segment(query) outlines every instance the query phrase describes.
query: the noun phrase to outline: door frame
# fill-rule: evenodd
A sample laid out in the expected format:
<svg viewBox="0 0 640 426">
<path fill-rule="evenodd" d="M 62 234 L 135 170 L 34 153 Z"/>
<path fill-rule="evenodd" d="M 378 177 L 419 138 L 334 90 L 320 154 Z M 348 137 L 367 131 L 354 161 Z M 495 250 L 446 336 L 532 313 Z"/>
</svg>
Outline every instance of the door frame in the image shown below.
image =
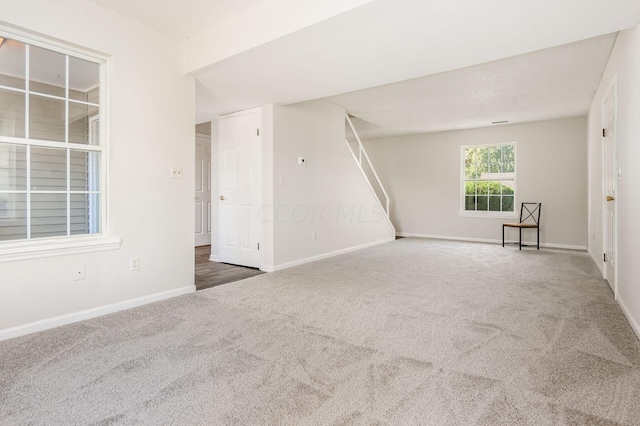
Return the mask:
<svg viewBox="0 0 640 426">
<path fill-rule="evenodd" d="M 602 99 L 601 108 L 601 119 L 602 129 L 605 129 L 606 114 L 605 103 L 610 96 L 613 96 L 614 122 L 612 125 L 615 129 L 613 142 L 614 160 L 613 171 L 615 177 L 618 167 L 618 148 L 617 139 L 618 107 L 617 84 L 618 76 L 615 74 Z M 602 189 L 601 197 L 602 215 L 602 241 L 603 253 L 606 254 L 608 238 L 610 238 L 607 229 L 607 202 L 605 199 L 607 191 L 606 184 L 607 173 L 606 162 L 606 148 L 603 135 L 601 144 L 602 162 L 602 173 L 601 177 Z M 618 272 L 619 268 L 618 261 L 618 209 L 616 204 L 614 215 L 614 235 L 613 248 L 615 256 L 614 281 L 613 291 L 615 300 L 618 300 Z M 614 178 L 614 194 L 618 195 L 618 176 Z M 607 269 L 607 265 L 603 263 L 603 276 L 608 282 Z"/>
<path fill-rule="evenodd" d="M 258 249 L 258 269 L 263 270 L 264 263 L 263 224 L 260 219 L 259 214 L 263 205 L 264 196 L 263 192 L 264 188 L 264 179 L 263 175 L 264 163 L 264 152 L 263 121 L 262 106 L 259 106 L 218 116 L 217 119 L 218 124 L 217 131 L 220 132 L 220 120 L 254 113 L 258 113 L 259 147 L 259 160 L 258 158 L 259 169 L 257 174 L 259 178 L 258 187 L 258 213 L 255 218 L 256 232 L 257 239 L 260 249 Z M 221 257 L 222 246 L 223 242 L 221 229 L 222 225 L 220 222 L 222 203 L 218 203 L 218 227 L 219 261 L 222 261 Z M 220 142 L 220 135 L 218 132 L 218 164 L 222 159 L 220 150 L 222 146 Z M 220 187 L 221 178 L 220 174 L 221 168 L 218 166 L 218 185 Z M 222 189 L 219 187 L 217 196 L 220 196 Z"/>
</svg>

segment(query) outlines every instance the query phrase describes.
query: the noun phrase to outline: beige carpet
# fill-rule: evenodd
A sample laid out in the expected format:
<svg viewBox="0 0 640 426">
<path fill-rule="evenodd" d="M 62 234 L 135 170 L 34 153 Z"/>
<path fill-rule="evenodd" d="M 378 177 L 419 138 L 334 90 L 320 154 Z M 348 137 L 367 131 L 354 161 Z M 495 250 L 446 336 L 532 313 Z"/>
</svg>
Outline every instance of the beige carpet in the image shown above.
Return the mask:
<svg viewBox="0 0 640 426">
<path fill-rule="evenodd" d="M 0 343 L 0 424 L 5 425 L 573 425 L 640 425 L 640 344 L 589 257 L 583 254 L 514 249 L 491 245 L 412 239 L 404 239 L 381 246 L 230 284 L 132 310 Z"/>
</svg>

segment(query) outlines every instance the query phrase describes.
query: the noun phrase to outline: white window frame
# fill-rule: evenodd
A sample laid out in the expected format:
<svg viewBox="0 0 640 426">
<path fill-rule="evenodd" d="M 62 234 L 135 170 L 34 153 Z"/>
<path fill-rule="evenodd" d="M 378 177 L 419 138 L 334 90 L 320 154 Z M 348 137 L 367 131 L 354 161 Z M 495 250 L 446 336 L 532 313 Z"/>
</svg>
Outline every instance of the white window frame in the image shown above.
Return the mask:
<svg viewBox="0 0 640 426">
<path fill-rule="evenodd" d="M 518 201 L 518 187 L 517 176 L 519 167 L 518 165 L 517 142 L 513 141 L 514 142 L 494 143 L 487 144 L 467 145 L 461 146 L 460 157 L 460 163 L 461 167 L 460 172 L 460 207 L 459 216 L 463 217 L 486 218 L 519 218 Z M 514 212 L 494 211 L 477 211 L 465 210 L 465 150 L 468 148 L 477 148 L 502 146 L 507 145 L 514 145 L 514 151 Z"/>
<path fill-rule="evenodd" d="M 90 152 L 100 152 L 100 192 L 99 201 L 100 233 L 17 240 L 0 241 L 0 263 L 4 262 L 115 249 L 120 248 L 120 239 L 111 235 L 109 227 L 108 189 L 109 175 L 109 136 L 108 81 L 109 59 L 108 55 L 70 45 L 27 32 L 0 25 L 0 36 L 74 57 L 100 64 L 99 81 L 99 131 L 101 139 L 101 145 L 80 144 L 67 142 L 30 141 L 27 134 L 22 138 L 0 136 L 0 141 L 13 144 L 60 148 L 62 144 L 67 148 Z M 2 86 L 2 89 L 25 93 L 29 91 L 28 54 L 26 60 L 25 89 L 18 89 Z M 26 97 L 25 112 L 25 120 L 29 119 L 28 97 Z M 64 113 L 68 117 L 68 110 Z"/>
</svg>

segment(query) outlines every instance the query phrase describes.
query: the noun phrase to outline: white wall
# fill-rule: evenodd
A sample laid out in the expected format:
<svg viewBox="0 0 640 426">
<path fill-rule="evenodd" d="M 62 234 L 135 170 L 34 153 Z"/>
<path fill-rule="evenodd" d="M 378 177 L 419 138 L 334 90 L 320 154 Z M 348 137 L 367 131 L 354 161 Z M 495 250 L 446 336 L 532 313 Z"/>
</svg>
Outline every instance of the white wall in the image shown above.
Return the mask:
<svg viewBox="0 0 640 426">
<path fill-rule="evenodd" d="M 365 145 L 391 200 L 391 211 L 394 224 L 399 233 L 456 238 L 501 241 L 502 224 L 513 219 L 466 217 L 460 216 L 461 166 L 461 146 L 517 142 L 517 193 L 518 213 L 520 201 L 542 202 L 541 233 L 541 244 L 587 248 L 587 194 L 586 117 L 573 118 L 437 133 L 367 141 Z M 528 240 L 535 239 L 534 232 Z"/>
<path fill-rule="evenodd" d="M 325 101 L 313 101 L 293 105 L 273 107 L 273 232 L 275 269 L 339 251 L 374 243 L 394 239 L 394 231 L 384 215 L 345 144 L 344 109 Z M 305 157 L 306 165 L 298 165 L 297 157 Z M 318 239 L 312 240 L 312 234 L 315 230 Z M 280 184 L 284 178 L 284 187 Z"/>
<path fill-rule="evenodd" d="M 616 196 L 618 219 L 618 254 L 617 258 L 618 278 L 618 300 L 640 337 L 640 265 L 637 258 L 640 253 L 640 227 L 637 220 L 640 209 L 640 198 L 637 193 L 640 186 L 640 169 L 637 164 L 640 154 L 640 28 L 620 32 L 599 87 L 594 98 L 589 114 L 589 236 L 589 251 L 600 268 L 604 268 L 602 260 L 603 246 L 602 214 L 604 199 L 602 188 L 602 101 L 612 81 L 617 75 L 617 107 L 618 165 L 622 172 Z"/>
<path fill-rule="evenodd" d="M 194 182 L 194 80 L 182 73 L 181 46 L 176 40 L 84 0 L 60 0 L 53 2 L 23 0 L 19 2 L 2 1 L 2 18 L 4 22 L 110 55 L 109 72 L 109 157 L 110 167 L 108 208 L 111 234 L 122 239 L 121 249 L 82 254 L 0 263 L 0 339 L 21 331 L 9 328 L 160 293 L 165 295 L 194 290 L 194 223 L 193 204 Z M 72 269 L 75 264 L 86 264 L 86 280 L 72 281 Z M 184 167 L 183 180 L 168 179 L 171 165 Z M 129 272 L 130 257 L 140 257 L 140 271 Z"/>
</svg>

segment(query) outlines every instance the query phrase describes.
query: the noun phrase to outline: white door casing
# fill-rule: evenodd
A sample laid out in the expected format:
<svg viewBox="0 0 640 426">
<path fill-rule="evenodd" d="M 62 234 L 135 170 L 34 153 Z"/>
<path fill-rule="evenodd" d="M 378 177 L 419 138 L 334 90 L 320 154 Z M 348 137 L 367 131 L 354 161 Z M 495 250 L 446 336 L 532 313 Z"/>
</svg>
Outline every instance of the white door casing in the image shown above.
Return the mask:
<svg viewBox="0 0 640 426">
<path fill-rule="evenodd" d="M 616 199 L 618 174 L 617 169 L 617 85 L 615 79 L 604 98 L 602 110 L 603 114 L 603 220 L 603 244 L 605 255 L 605 262 L 604 266 L 605 278 L 609 283 L 617 300 L 617 277 L 616 273 L 617 251 L 617 228 Z"/>
<path fill-rule="evenodd" d="M 195 246 L 211 245 L 211 225 L 212 221 L 211 200 L 211 142 L 210 138 L 205 135 L 196 135 L 195 148 Z"/>
<path fill-rule="evenodd" d="M 261 228 L 259 213 L 261 202 L 261 140 L 259 134 L 261 119 L 261 108 L 253 109 L 220 117 L 218 122 L 219 148 L 219 238 L 220 262 L 259 268 L 261 262 L 259 247 L 259 239 Z"/>
</svg>

